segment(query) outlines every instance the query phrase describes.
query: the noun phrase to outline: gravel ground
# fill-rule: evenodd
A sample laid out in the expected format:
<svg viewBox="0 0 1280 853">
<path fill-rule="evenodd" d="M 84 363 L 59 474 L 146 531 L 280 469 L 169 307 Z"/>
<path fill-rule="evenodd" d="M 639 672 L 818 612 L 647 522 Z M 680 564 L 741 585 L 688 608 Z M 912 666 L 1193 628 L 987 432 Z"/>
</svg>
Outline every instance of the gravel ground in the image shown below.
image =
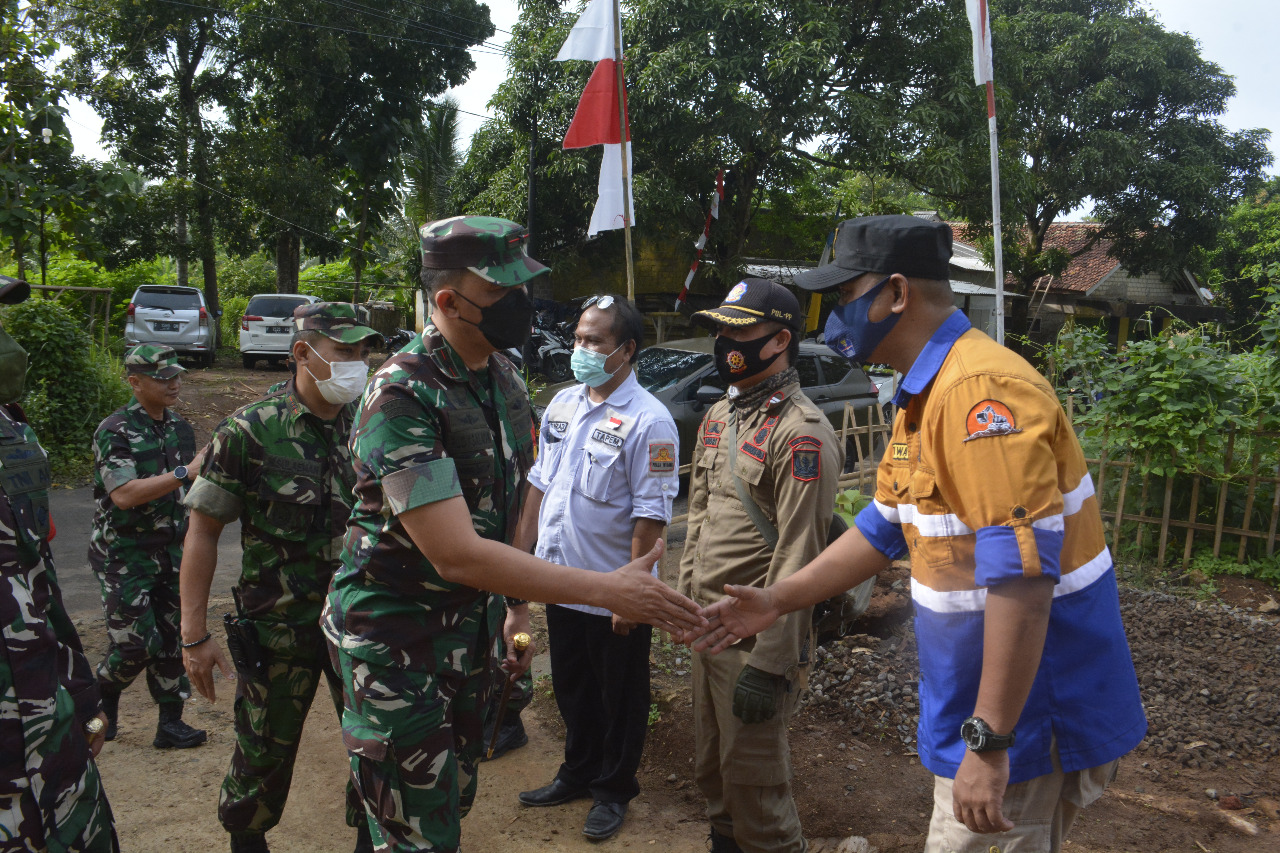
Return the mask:
<svg viewBox="0 0 1280 853">
<path fill-rule="evenodd" d="M 1121 589 L 1121 607 L 1151 729 L 1139 750 L 1190 768 L 1217 768 L 1229 761 L 1263 762 L 1280 753 L 1280 623 L 1248 613 L 1159 593 Z M 855 734 L 873 734 L 914 747 L 918 708 L 916 694 L 918 673 L 914 635 L 909 618 L 893 627 L 887 637 L 852 635 L 819 648 L 803 713 L 843 719 Z"/>
</svg>

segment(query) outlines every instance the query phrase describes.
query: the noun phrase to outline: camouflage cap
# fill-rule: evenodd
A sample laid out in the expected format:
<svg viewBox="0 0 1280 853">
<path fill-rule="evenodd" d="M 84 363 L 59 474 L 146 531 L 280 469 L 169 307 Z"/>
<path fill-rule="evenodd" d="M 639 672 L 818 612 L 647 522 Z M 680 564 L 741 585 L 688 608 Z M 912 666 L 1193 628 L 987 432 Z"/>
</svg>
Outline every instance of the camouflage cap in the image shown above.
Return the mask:
<svg viewBox="0 0 1280 853">
<path fill-rule="evenodd" d="M 8 276 L 0 275 L 0 304 L 16 304 L 24 301 L 30 296 L 30 286 L 26 281 Z"/>
<path fill-rule="evenodd" d="M 297 331 L 314 330 L 333 340 L 349 344 L 358 343 L 372 337 L 377 338 L 378 342 L 383 341 L 383 336 L 373 329 L 362 324 L 359 318 L 356 306 L 350 303 L 332 302 L 318 302 L 301 305 L 294 309 L 293 316 Z"/>
<path fill-rule="evenodd" d="M 420 230 L 423 267 L 429 269 L 468 269 L 490 282 L 507 287 L 519 286 L 551 269 L 528 256 L 526 248 L 528 233 L 523 226 L 502 218 L 482 216 L 458 216 L 425 224 Z"/>
<path fill-rule="evenodd" d="M 169 380 L 187 371 L 179 364 L 176 352 L 170 347 L 158 344 L 139 344 L 131 349 L 126 355 L 124 361 L 128 375 L 145 375 L 162 380 Z"/>
</svg>

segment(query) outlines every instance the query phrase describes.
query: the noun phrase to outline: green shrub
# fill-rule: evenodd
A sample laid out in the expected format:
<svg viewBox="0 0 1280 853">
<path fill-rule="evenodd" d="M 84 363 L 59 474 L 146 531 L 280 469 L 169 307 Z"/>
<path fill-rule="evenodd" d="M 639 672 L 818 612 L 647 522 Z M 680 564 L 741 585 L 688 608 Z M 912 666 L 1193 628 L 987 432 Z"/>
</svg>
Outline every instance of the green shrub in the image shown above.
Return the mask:
<svg viewBox="0 0 1280 853">
<path fill-rule="evenodd" d="M 56 472 L 81 469 L 92 454 L 92 435 L 102 419 L 130 399 L 131 391 L 123 379 L 123 366 L 120 360 L 91 340 L 81 314 L 56 300 L 36 298 L 6 309 L 1 316 L 5 329 L 28 352 L 29 362 L 25 393 L 20 402 L 42 443 L 50 453 Z"/>
<path fill-rule="evenodd" d="M 260 293 L 270 293 L 276 291 L 276 267 L 274 262 L 269 256 L 260 253 L 241 258 L 229 257 L 222 258 L 218 267 L 219 294 L 224 303 L 224 317 L 231 312 L 226 306 L 232 297 L 242 297 L 247 301 L 248 297 Z"/>
<path fill-rule="evenodd" d="M 238 348 L 241 320 L 247 308 L 250 296 L 237 295 L 223 298 L 222 304 L 223 314 L 220 320 L 222 346 L 227 347 Z"/>
</svg>

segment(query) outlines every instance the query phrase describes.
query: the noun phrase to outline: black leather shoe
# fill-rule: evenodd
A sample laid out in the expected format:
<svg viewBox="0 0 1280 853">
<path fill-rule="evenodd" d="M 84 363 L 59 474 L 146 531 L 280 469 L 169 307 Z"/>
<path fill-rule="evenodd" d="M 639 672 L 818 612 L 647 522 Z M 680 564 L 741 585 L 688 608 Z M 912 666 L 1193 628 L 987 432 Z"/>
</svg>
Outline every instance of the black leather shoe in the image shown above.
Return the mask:
<svg viewBox="0 0 1280 853">
<path fill-rule="evenodd" d="M 183 703 L 164 703 L 159 706 L 159 720 L 153 746 L 158 749 L 184 749 L 196 747 L 206 742 L 207 736 L 205 731 L 192 728 L 181 719 Z"/>
<path fill-rule="evenodd" d="M 552 806 L 591 796 L 588 789 L 571 786 L 557 778 L 548 785 L 535 790 L 522 792 L 518 795 L 519 802 L 527 806 Z"/>
<path fill-rule="evenodd" d="M 374 853 L 375 850 L 371 836 L 371 832 L 367 821 L 362 815 L 360 824 L 357 828 L 357 839 L 354 853 Z"/>
<path fill-rule="evenodd" d="M 511 751 L 527 745 L 529 741 L 528 736 L 521 720 L 517 717 L 513 723 L 503 725 L 495 742 L 492 756 L 487 755 L 488 745 L 492 737 L 492 732 L 486 733 L 484 743 L 485 753 L 481 756 L 481 761 L 487 761 L 496 759 Z"/>
<path fill-rule="evenodd" d="M 719 833 L 712 827 L 709 838 L 710 844 L 710 853 L 745 853 L 737 844 L 734 838 Z"/>
<path fill-rule="evenodd" d="M 611 837 L 618 832 L 623 822 L 627 809 L 627 803 L 606 802 L 597 800 L 593 805 L 584 824 L 583 834 L 594 841 L 604 840 Z"/>
</svg>

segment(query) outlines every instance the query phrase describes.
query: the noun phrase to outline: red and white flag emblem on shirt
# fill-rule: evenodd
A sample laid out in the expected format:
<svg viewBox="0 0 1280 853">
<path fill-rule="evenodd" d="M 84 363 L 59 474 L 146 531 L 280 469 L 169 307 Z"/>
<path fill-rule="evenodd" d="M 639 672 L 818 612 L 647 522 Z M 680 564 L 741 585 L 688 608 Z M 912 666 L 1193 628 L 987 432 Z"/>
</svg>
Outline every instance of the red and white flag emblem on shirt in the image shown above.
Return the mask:
<svg viewBox="0 0 1280 853">
<path fill-rule="evenodd" d="M 625 87 L 619 85 L 617 44 L 614 0 L 591 0 L 556 56 L 556 61 L 579 60 L 596 62 L 596 66 L 582 96 L 562 145 L 566 149 L 600 145 L 604 147 L 598 187 L 598 200 L 588 228 L 588 235 L 624 227 L 626 216 L 634 225 L 634 202 L 631 190 L 631 135 L 626 110 Z M 621 102 L 626 128 L 625 144 L 620 129 L 619 108 Z M 622 165 L 623 143 L 627 162 L 625 192 Z M 629 208 L 624 203 L 624 196 L 631 201 Z"/>
</svg>

